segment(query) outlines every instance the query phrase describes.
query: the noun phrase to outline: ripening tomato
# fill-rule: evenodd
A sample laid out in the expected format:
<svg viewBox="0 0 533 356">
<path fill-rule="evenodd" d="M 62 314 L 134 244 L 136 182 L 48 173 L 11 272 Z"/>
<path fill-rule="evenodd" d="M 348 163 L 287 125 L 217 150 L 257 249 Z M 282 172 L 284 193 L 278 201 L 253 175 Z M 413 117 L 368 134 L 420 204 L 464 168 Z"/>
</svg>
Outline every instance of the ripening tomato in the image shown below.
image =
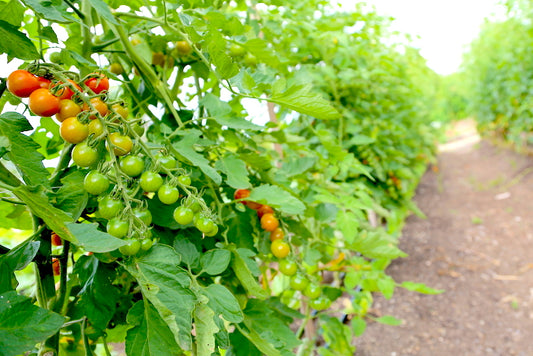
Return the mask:
<svg viewBox="0 0 533 356">
<path fill-rule="evenodd" d="M 114 112 L 121 116 L 123 119 L 127 119 L 129 115 L 129 111 L 127 107 L 118 103 L 114 104 L 113 104 L 111 108 Z"/>
<path fill-rule="evenodd" d="M 62 100 L 68 99 L 71 99 L 76 92 L 70 88 L 72 87 L 61 82 L 58 82 L 51 87 L 53 88 L 59 86 L 63 86 L 54 94 Z M 76 91 L 82 91 L 81 87 L 74 81 L 68 78 L 68 82 L 78 90 Z"/>
<path fill-rule="evenodd" d="M 235 191 L 234 196 L 235 199 L 242 199 L 246 198 L 250 195 L 250 191 L 247 189 L 239 189 Z M 254 210 L 258 210 L 263 205 L 258 203 L 250 201 L 241 201 L 242 204 Z"/>
<path fill-rule="evenodd" d="M 73 101 L 69 99 L 64 99 L 59 101 L 59 111 L 55 116 L 58 121 L 62 122 L 66 119 L 70 117 L 74 117 L 78 115 L 81 111 L 81 107 Z"/>
<path fill-rule="evenodd" d="M 152 55 L 152 65 L 163 67 L 165 63 L 165 57 L 164 53 L 160 52 L 153 52 Z"/>
<path fill-rule="evenodd" d="M 90 99 L 90 103 L 94 108 L 100 115 L 102 118 L 107 115 L 107 114 L 109 110 L 107 104 L 104 103 L 99 97 L 95 97 Z M 83 112 L 84 111 L 89 111 L 94 112 L 87 103 L 84 103 L 82 107 Z M 99 118 L 95 115 L 91 115 L 89 118 L 92 120 Z"/>
<path fill-rule="evenodd" d="M 261 222 L 261 226 L 264 230 L 272 232 L 273 231 L 279 226 L 279 222 L 277 218 L 271 213 L 268 213 L 263 215 L 260 221 Z"/>
<path fill-rule="evenodd" d="M 40 88 L 48 88 L 50 81 L 44 78 L 36 76 L 29 72 L 25 70 L 15 70 L 8 76 L 7 81 L 7 87 L 10 92 L 14 95 L 18 97 L 29 97 L 31 93 Z"/>
<path fill-rule="evenodd" d="M 60 274 L 60 263 L 59 259 L 55 258 L 52 258 L 52 262 L 53 272 L 55 276 L 59 276 Z"/>
<path fill-rule="evenodd" d="M 278 227 L 277 226 L 270 234 L 270 241 L 280 240 L 284 238 L 285 234 L 282 228 Z"/>
<path fill-rule="evenodd" d="M 176 44 L 176 49 L 179 56 L 187 56 L 191 54 L 192 52 L 192 48 L 190 44 L 186 41 L 177 41 Z"/>
<path fill-rule="evenodd" d="M 268 213 L 273 214 L 274 212 L 274 211 L 270 206 L 266 205 L 260 205 L 262 206 L 258 209 L 257 210 L 257 215 L 259 219 L 261 219 L 263 215 L 264 215 Z"/>
<path fill-rule="evenodd" d="M 123 74 L 124 70 L 121 64 L 117 62 L 113 62 L 115 63 L 111 63 L 111 64 L 109 67 L 109 71 L 114 74 L 117 75 Z"/>
<path fill-rule="evenodd" d="M 81 142 L 75 146 L 72 152 L 72 158 L 74 162 L 80 167 L 88 167 L 93 165 L 97 162 L 99 157 L 97 149 L 88 145 L 87 142 Z"/>
<path fill-rule="evenodd" d="M 109 81 L 107 77 L 103 74 L 94 73 L 92 74 L 97 76 L 88 79 L 83 83 L 96 94 L 109 90 Z"/>
<path fill-rule="evenodd" d="M 290 247 L 288 243 L 282 240 L 274 240 L 271 244 L 271 251 L 274 256 L 278 258 L 284 258 L 288 256 L 290 252 Z"/>
<path fill-rule="evenodd" d="M 129 136 L 123 135 L 118 132 L 114 132 L 109 135 L 109 140 L 112 146 L 114 154 L 117 156 L 122 156 L 128 154 L 131 150 L 133 146 L 133 142 Z"/>
<path fill-rule="evenodd" d="M 30 94 L 28 103 L 31 111 L 35 114 L 44 117 L 50 117 L 58 113 L 60 109 L 59 105 L 60 103 L 60 99 L 52 94 L 51 94 L 49 90 L 44 88 L 40 88 L 35 90 Z"/>
<path fill-rule="evenodd" d="M 96 120 L 91 120 L 88 125 L 89 135 L 93 135 L 96 137 L 97 137 L 101 136 L 104 132 L 104 127 L 102 121 L 98 119 L 94 119 Z"/>
<path fill-rule="evenodd" d="M 87 138 L 89 134 L 88 126 L 80 122 L 77 117 L 70 117 L 65 120 L 61 123 L 60 132 L 61 137 L 66 141 L 70 143 L 76 144 L 81 142 Z"/>
<path fill-rule="evenodd" d="M 54 246 L 60 246 L 62 245 L 62 241 L 60 237 L 54 232 L 52 232 L 51 235 L 51 244 Z"/>
</svg>

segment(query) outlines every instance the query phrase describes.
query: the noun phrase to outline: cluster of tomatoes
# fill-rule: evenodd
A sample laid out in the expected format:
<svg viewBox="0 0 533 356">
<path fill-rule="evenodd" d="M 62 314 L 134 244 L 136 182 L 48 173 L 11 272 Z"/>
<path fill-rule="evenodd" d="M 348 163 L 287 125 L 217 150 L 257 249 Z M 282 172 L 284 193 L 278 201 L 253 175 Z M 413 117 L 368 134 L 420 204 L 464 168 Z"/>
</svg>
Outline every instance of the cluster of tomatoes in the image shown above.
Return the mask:
<svg viewBox="0 0 533 356">
<path fill-rule="evenodd" d="M 234 198 L 246 206 L 251 209 L 256 210 L 262 229 L 270 233 L 270 238 L 271 244 L 270 249 L 273 255 L 279 259 L 278 264 L 279 271 L 284 275 L 290 277 L 290 286 L 292 290 L 301 292 L 304 295 L 309 298 L 309 305 L 316 310 L 323 310 L 329 308 L 331 300 L 322 294 L 322 289 L 319 284 L 310 281 L 303 272 L 299 271 L 297 263 L 292 259 L 287 258 L 291 252 L 290 245 L 284 240 L 285 232 L 280 226 L 279 220 L 274 214 L 274 210 L 269 206 L 250 201 L 244 200 L 250 196 L 251 192 L 247 189 L 238 189 L 234 194 Z"/>
<path fill-rule="evenodd" d="M 15 95 L 22 97 L 29 97 L 29 107 L 34 114 L 47 117 L 54 115 L 61 124 L 60 131 L 61 137 L 67 142 L 74 145 L 72 152 L 72 159 L 77 166 L 90 169 L 84 179 L 83 188 L 90 194 L 98 198 L 98 207 L 95 217 L 107 220 L 106 230 L 110 235 L 126 240 L 126 245 L 120 247 L 119 251 L 126 256 L 136 255 L 140 251 L 147 251 L 154 243 L 151 232 L 152 214 L 147 208 L 147 200 L 157 196 L 161 203 L 169 205 L 174 204 L 183 196 L 182 203 L 174 210 L 174 218 L 179 224 L 186 225 L 193 223 L 195 227 L 207 236 L 215 236 L 218 232 L 218 227 L 214 222 L 202 199 L 191 193 L 191 178 L 178 164 L 175 158 L 160 151 L 155 155 L 139 141 L 145 129 L 134 120 L 128 120 L 129 111 L 122 103 L 107 103 L 109 80 L 104 74 L 98 73 L 91 74 L 79 83 L 72 80 L 62 81 L 57 79 L 62 73 L 55 74 L 47 73 L 47 77 L 40 77 L 24 70 L 17 70 L 8 77 L 8 89 Z M 182 189 L 186 197 L 181 195 L 178 186 Z"/>
</svg>

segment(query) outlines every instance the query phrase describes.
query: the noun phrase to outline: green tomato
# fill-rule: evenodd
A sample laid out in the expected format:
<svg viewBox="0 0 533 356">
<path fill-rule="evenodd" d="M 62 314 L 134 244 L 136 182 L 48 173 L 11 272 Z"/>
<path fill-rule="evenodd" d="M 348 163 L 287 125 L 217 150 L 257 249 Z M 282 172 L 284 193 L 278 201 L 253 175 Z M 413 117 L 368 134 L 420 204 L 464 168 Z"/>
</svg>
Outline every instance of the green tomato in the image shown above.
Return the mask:
<svg viewBox="0 0 533 356">
<path fill-rule="evenodd" d="M 177 222 L 182 225 L 186 225 L 190 224 L 193 220 L 194 216 L 194 212 L 190 208 L 183 206 L 178 206 L 174 211 L 173 216 L 176 222 Z"/>
<path fill-rule="evenodd" d="M 320 297 L 322 291 L 320 286 L 311 283 L 307 285 L 303 291 L 303 294 L 309 298 L 312 299 L 316 299 L 319 297 Z"/>
<path fill-rule="evenodd" d="M 140 220 L 147 226 L 149 226 L 152 222 L 152 215 L 150 211 L 146 209 L 135 208 L 133 211 L 134 216 L 138 218 Z M 135 221 L 135 224 L 138 225 L 138 221 Z"/>
<path fill-rule="evenodd" d="M 119 166 L 122 171 L 127 175 L 131 177 L 135 177 L 142 173 L 144 169 L 144 162 L 142 158 L 138 156 L 132 155 L 128 155 L 120 160 Z"/>
<path fill-rule="evenodd" d="M 154 192 L 158 190 L 163 184 L 163 178 L 157 173 L 149 171 L 147 171 L 143 173 L 142 174 L 139 181 L 140 181 L 140 185 L 142 189 L 146 192 Z"/>
<path fill-rule="evenodd" d="M 235 57 L 240 57 L 246 54 L 246 49 L 240 45 L 235 43 L 230 45 L 229 52 L 230 56 Z"/>
<path fill-rule="evenodd" d="M 141 249 L 144 251 L 148 251 L 153 245 L 153 240 L 149 238 L 146 238 L 141 240 Z"/>
<path fill-rule="evenodd" d="M 156 158 L 159 163 L 160 167 L 163 167 L 169 170 L 174 170 L 177 166 L 177 162 L 175 158 L 171 156 L 167 155 L 164 155 L 160 153 L 156 156 Z M 160 169 L 159 173 L 164 173 L 164 169 Z"/>
<path fill-rule="evenodd" d="M 98 212 L 101 217 L 108 220 L 115 217 L 124 209 L 124 206 L 120 200 L 114 199 L 109 196 L 102 198 L 98 203 Z"/>
<path fill-rule="evenodd" d="M 254 55 L 250 53 L 246 53 L 243 60 L 245 65 L 252 67 L 256 66 L 257 64 L 257 59 Z"/>
<path fill-rule="evenodd" d="M 119 251 L 124 255 L 127 256 L 131 256 L 136 255 L 139 251 L 141 247 L 141 243 L 139 240 L 135 239 L 125 239 L 127 240 L 123 240 L 128 244 L 119 247 Z"/>
<path fill-rule="evenodd" d="M 291 277 L 290 284 L 290 286 L 292 289 L 301 291 L 305 289 L 309 283 L 308 279 L 306 277 L 299 273 L 298 273 Z"/>
<path fill-rule="evenodd" d="M 215 224 L 213 224 L 214 228 L 211 230 L 204 233 L 205 235 L 205 236 L 209 237 L 213 237 L 214 236 L 218 233 L 219 229 L 217 225 Z"/>
<path fill-rule="evenodd" d="M 170 205 L 175 203 L 178 199 L 180 195 L 179 190 L 175 187 L 168 184 L 163 184 L 159 189 L 157 193 L 159 200 L 164 204 Z"/>
<path fill-rule="evenodd" d="M 279 268 L 280 272 L 287 276 L 291 276 L 295 275 L 298 269 L 297 264 L 293 261 L 285 259 L 282 259 L 279 263 Z"/>
<path fill-rule="evenodd" d="M 311 299 L 308 304 L 314 309 L 318 311 L 324 310 L 329 308 L 331 304 L 331 300 L 328 298 L 324 296 L 319 296 L 319 297 L 315 299 Z"/>
<path fill-rule="evenodd" d="M 74 148 L 72 152 L 72 158 L 75 164 L 81 167 L 88 167 L 94 165 L 98 160 L 98 153 L 97 149 L 90 146 L 85 142 L 77 144 Z"/>
<path fill-rule="evenodd" d="M 203 233 L 207 233 L 212 231 L 215 229 L 216 225 L 211 219 L 204 216 L 199 216 L 199 217 L 195 219 L 194 224 L 197 229 Z"/>
<path fill-rule="evenodd" d="M 101 173 L 95 170 L 93 170 L 86 175 L 84 179 L 84 187 L 87 192 L 94 195 L 99 195 L 105 192 L 109 187 L 110 183 L 107 177 Z"/>
<path fill-rule="evenodd" d="M 109 234 L 118 238 L 122 238 L 126 236 L 128 233 L 129 229 L 129 225 L 127 221 L 122 220 L 118 218 L 114 218 L 110 220 L 109 219 L 107 226 L 107 231 Z"/>
<path fill-rule="evenodd" d="M 178 178 L 178 182 L 182 185 L 189 186 L 191 185 L 191 178 L 187 175 L 180 175 Z"/>
</svg>

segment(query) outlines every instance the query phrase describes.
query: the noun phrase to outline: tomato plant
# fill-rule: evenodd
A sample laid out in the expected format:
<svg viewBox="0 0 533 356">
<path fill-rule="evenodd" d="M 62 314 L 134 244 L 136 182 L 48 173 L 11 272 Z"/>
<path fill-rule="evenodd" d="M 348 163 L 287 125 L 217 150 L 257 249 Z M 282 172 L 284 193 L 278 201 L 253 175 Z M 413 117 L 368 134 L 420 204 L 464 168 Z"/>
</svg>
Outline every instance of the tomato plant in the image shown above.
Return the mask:
<svg viewBox="0 0 533 356">
<path fill-rule="evenodd" d="M 3 227 L 21 230 L 28 238 L 18 245 L 0 239 L 4 280 L 0 284 L 0 309 L 9 302 L 8 323 L 22 310 L 40 321 L 21 330 L 4 352 L 10 356 L 32 352 L 59 354 L 93 354 L 122 342 L 127 356 L 146 354 L 177 355 L 272 355 L 314 352 L 354 355 L 353 329 L 365 324 L 374 292 L 390 297 L 398 286 L 436 294 L 430 287 L 396 283 L 385 271 L 391 260 L 405 255 L 397 246 L 402 225 L 410 212 L 420 213 L 411 200 L 417 184 L 435 150 L 435 133 L 430 124 L 434 75 L 416 50 L 385 37 L 387 20 L 357 4 L 352 12 L 338 13 L 329 3 L 318 0 L 279 3 L 259 1 L 255 7 L 243 2 L 184 2 L 177 5 L 132 2 L 125 8 L 107 0 L 58 3 L 43 6 L 28 2 L 10 7 L 10 26 L 4 26 L 5 51 L 16 67 L 1 77 L 0 125 L 4 149 L 0 151 L 1 210 L 6 212 Z M 35 300 L 30 300 L 25 289 L 17 287 L 15 271 L 31 263 L 34 267 Z M 269 103 L 262 116 L 266 125 L 257 124 L 248 105 L 252 101 Z M 51 246 L 51 231 L 55 231 L 64 244 Z M 337 315 L 345 313 L 348 324 L 338 323 Z M 308 328 L 329 333 L 308 334 Z M 324 282 L 331 274 L 335 283 Z M 293 323 L 303 326 L 295 333 Z M 329 310 L 342 304 L 342 310 Z"/>
</svg>

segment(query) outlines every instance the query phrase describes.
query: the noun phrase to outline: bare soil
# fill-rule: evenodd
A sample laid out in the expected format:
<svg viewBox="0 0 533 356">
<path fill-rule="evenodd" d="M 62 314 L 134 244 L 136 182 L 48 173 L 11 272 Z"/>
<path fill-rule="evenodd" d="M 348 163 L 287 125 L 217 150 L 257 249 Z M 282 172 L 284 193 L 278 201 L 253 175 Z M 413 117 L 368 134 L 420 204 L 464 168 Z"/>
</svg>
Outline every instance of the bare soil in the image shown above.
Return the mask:
<svg viewBox="0 0 533 356">
<path fill-rule="evenodd" d="M 533 356 L 533 157 L 517 154 L 507 149 L 497 147 L 484 141 L 478 142 L 472 123 L 467 121 L 458 124 L 450 135 L 455 136 L 451 142 L 441 147 L 437 165 L 428 169 L 419 186 L 415 201 L 428 217 L 423 219 L 413 216 L 408 219 L 400 246 L 410 256 L 393 262 L 387 271 L 399 282 L 406 281 L 421 282 L 446 292 L 439 295 L 423 295 L 398 288 L 390 301 L 378 295 L 372 313 L 377 316 L 392 315 L 403 320 L 401 326 L 388 326 L 370 322 L 364 335 L 357 339 L 357 355 L 365 356 L 444 355 L 512 355 Z"/>
</svg>

